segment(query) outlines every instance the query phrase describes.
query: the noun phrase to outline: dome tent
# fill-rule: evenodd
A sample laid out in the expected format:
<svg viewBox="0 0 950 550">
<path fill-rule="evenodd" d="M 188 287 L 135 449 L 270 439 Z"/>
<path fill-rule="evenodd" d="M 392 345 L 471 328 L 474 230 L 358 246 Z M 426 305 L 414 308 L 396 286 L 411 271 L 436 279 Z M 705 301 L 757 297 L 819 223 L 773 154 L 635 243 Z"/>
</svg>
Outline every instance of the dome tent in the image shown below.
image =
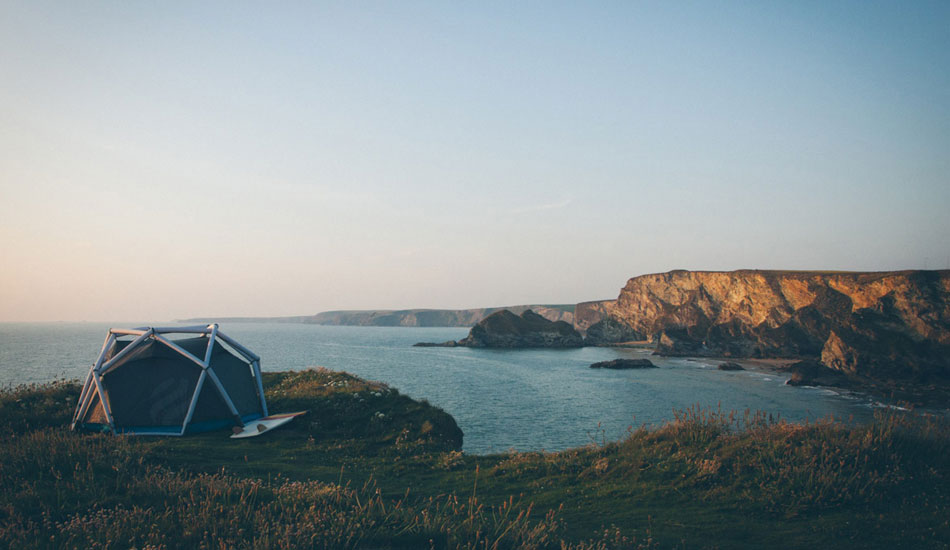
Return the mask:
<svg viewBox="0 0 950 550">
<path fill-rule="evenodd" d="M 268 415 L 261 379 L 260 357 L 218 330 L 217 323 L 205 326 L 177 327 L 145 327 L 134 329 L 110 329 L 99 355 L 86 378 L 73 419 L 72 428 L 130 434 L 180 435 L 240 425 Z M 185 338 L 171 339 L 170 334 L 184 334 Z"/>
</svg>

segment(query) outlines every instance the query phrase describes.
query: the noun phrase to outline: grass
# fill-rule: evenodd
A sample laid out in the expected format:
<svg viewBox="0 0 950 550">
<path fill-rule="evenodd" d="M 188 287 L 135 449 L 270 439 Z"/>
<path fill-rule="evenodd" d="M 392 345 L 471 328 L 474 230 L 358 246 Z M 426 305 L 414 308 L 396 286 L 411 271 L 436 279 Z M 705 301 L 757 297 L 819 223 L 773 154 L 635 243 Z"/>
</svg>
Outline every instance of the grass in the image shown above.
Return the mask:
<svg viewBox="0 0 950 550">
<path fill-rule="evenodd" d="M 184 438 L 153 439 L 70 433 L 66 428 L 80 388 L 67 381 L 0 392 L 0 547 L 21 548 L 767 548 L 946 548 L 950 543 L 950 429 L 946 420 L 883 413 L 867 425 L 850 425 L 829 421 L 798 425 L 775 421 L 763 414 L 727 412 L 696 407 L 681 411 L 663 428 L 633 430 L 624 440 L 554 453 L 538 452 L 472 456 L 460 452 L 461 433 L 450 416 L 433 406 L 410 399 L 385 386 L 323 369 L 265 375 L 269 407 L 275 411 L 309 409 L 311 413 L 266 436 L 233 442 L 222 431 Z"/>
</svg>

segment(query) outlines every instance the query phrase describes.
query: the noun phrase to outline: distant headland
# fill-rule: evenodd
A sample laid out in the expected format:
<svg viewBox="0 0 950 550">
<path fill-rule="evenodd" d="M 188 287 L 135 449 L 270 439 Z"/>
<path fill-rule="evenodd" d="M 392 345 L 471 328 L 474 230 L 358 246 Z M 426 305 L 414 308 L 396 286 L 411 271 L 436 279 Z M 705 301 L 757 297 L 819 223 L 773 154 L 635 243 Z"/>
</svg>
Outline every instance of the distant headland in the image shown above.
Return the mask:
<svg viewBox="0 0 950 550">
<path fill-rule="evenodd" d="M 535 304 L 465 309 L 414 309 L 392 310 L 338 310 L 322 312 L 312 315 L 277 317 L 202 317 L 179 320 L 183 322 L 204 322 L 210 320 L 217 322 L 260 322 L 297 323 L 338 326 L 449 327 L 471 327 L 490 315 L 499 311 L 506 310 L 518 315 L 527 310 L 531 310 L 551 321 L 563 321 L 573 324 L 574 304 L 557 304 L 539 305 Z"/>
</svg>

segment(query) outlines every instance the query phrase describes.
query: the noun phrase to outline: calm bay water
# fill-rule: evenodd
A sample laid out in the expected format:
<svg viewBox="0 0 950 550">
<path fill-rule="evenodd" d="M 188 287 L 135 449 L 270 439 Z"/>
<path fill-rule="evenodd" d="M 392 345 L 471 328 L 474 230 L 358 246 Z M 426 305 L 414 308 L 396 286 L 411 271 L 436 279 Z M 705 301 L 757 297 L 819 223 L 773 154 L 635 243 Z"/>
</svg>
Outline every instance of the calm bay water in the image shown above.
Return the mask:
<svg viewBox="0 0 950 550">
<path fill-rule="evenodd" d="M 413 342 L 458 339 L 468 334 L 464 328 L 339 327 L 295 324 L 236 323 L 223 325 L 220 329 L 260 355 L 264 371 L 298 370 L 311 366 L 322 366 L 386 383 L 414 398 L 425 399 L 451 414 L 465 433 L 464 450 L 472 454 L 517 450 L 558 450 L 622 437 L 631 426 L 661 423 L 673 418 L 673 411 L 694 405 L 731 410 L 762 410 L 792 421 L 811 420 L 828 416 L 865 420 L 871 416 L 873 403 L 860 396 L 823 389 L 784 386 L 784 376 L 756 370 L 729 372 L 716 370 L 716 360 L 650 357 L 647 351 L 598 348 L 567 350 L 492 350 L 461 348 L 412 348 Z M 83 377 L 101 347 L 108 325 L 91 323 L 0 324 L 0 386 Z M 649 357 L 660 369 L 617 371 L 588 369 L 590 363 L 622 357 Z"/>
</svg>

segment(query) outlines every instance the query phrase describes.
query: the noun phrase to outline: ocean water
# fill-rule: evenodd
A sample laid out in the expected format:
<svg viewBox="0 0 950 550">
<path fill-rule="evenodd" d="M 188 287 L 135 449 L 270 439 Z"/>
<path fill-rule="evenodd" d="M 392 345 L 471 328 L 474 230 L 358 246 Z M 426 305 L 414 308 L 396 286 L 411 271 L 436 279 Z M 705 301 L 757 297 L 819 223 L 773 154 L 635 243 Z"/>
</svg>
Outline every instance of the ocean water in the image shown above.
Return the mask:
<svg viewBox="0 0 950 550">
<path fill-rule="evenodd" d="M 793 422 L 831 417 L 864 421 L 871 417 L 875 403 L 860 395 L 817 388 L 798 388 L 784 385 L 784 375 L 758 370 L 732 372 L 718 371 L 717 360 L 652 357 L 648 351 L 610 348 L 499 350 L 460 348 L 412 348 L 414 342 L 425 341 L 438 342 L 465 337 L 467 328 L 345 327 L 296 324 L 234 323 L 222 325 L 220 329 L 260 355 L 264 371 L 298 370 L 313 366 L 346 371 L 364 378 L 384 382 L 410 396 L 430 402 L 451 414 L 464 432 L 464 451 L 471 453 L 503 452 L 510 449 L 554 451 L 623 437 L 629 429 L 671 421 L 674 411 L 695 405 L 739 411 L 764 411 Z M 0 386 L 83 377 L 99 351 L 109 325 L 90 323 L 0 323 Z M 591 363 L 623 357 L 648 358 L 661 368 L 619 371 L 588 368 Z"/>
</svg>

